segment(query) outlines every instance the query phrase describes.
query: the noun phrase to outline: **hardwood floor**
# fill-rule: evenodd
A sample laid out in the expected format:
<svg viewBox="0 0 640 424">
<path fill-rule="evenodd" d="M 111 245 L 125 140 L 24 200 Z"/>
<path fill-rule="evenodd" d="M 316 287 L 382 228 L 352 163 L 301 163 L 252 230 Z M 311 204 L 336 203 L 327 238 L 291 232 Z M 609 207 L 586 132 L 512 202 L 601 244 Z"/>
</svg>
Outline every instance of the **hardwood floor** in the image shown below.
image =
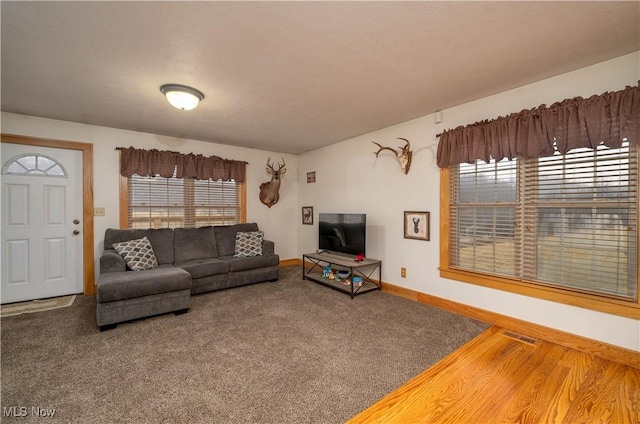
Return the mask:
<svg viewBox="0 0 640 424">
<path fill-rule="evenodd" d="M 488 330 L 449 356 L 385 397 L 347 422 L 349 424 L 372 423 L 577 423 L 640 423 L 640 370 L 547 342 L 517 335 L 493 326 Z"/>
</svg>

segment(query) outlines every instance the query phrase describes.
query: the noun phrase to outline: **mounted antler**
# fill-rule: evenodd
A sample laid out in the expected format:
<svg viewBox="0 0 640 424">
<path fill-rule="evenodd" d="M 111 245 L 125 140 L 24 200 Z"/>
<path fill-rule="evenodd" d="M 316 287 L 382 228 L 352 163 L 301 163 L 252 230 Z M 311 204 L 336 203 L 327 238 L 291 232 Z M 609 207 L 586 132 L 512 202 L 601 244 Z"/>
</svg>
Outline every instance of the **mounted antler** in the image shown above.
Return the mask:
<svg viewBox="0 0 640 424">
<path fill-rule="evenodd" d="M 280 176 L 286 173 L 286 164 L 283 157 L 281 165 L 278 161 L 278 168 L 275 170 L 269 156 L 267 163 L 266 172 L 272 176 L 270 182 L 261 183 L 259 197 L 261 202 L 269 207 L 269 208 L 278 202 L 279 198 L 279 189 L 281 181 Z"/>
<path fill-rule="evenodd" d="M 373 153 L 378 157 L 379 153 L 384 150 L 388 150 L 392 151 L 400 162 L 402 170 L 405 174 L 408 174 L 411 165 L 412 155 L 413 152 L 410 149 L 410 143 L 408 139 L 402 138 L 397 138 L 406 142 L 405 147 L 399 146 L 400 151 L 397 150 L 390 147 L 384 146 L 376 142 L 372 142 L 381 148 L 376 152 Z"/>
<path fill-rule="evenodd" d="M 280 175 L 284 174 L 286 171 L 284 158 L 282 158 L 282 163 L 281 165 L 278 161 L 278 168 L 276 171 L 273 167 L 273 164 L 270 163 L 270 158 L 269 156 L 267 163 L 267 169 L 266 167 L 267 172 L 271 175 L 279 174 Z"/>
</svg>

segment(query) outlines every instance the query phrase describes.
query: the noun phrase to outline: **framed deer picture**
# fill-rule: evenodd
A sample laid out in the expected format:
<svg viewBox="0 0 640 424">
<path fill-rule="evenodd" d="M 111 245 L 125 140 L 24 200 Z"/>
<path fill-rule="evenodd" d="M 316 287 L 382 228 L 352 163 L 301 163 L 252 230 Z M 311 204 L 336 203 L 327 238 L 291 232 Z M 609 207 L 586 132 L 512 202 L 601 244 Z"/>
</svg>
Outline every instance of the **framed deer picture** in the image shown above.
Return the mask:
<svg viewBox="0 0 640 424">
<path fill-rule="evenodd" d="M 313 225 L 313 207 L 311 206 L 305 206 L 303 207 L 302 208 L 302 224 L 307 225 Z"/>
<path fill-rule="evenodd" d="M 430 212 L 404 211 L 404 238 L 428 241 L 430 240 L 430 225 L 429 220 L 430 216 Z"/>
</svg>

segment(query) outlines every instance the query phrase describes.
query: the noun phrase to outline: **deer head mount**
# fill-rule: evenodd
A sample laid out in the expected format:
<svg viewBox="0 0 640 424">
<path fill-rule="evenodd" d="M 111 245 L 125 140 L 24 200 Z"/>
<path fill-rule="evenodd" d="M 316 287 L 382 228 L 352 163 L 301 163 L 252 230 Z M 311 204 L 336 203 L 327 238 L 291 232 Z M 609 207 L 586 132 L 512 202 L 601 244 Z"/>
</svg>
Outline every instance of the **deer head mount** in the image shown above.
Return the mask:
<svg viewBox="0 0 640 424">
<path fill-rule="evenodd" d="M 406 174 L 408 174 L 411 165 L 412 157 L 413 152 L 410 149 L 410 143 L 407 139 L 403 138 L 397 138 L 406 142 L 405 147 L 399 147 L 400 150 L 398 150 L 388 147 L 383 146 L 376 142 L 371 142 L 381 147 L 375 154 L 378 158 L 379 153 L 384 150 L 388 150 L 393 152 L 400 163 L 402 171 Z"/>
<path fill-rule="evenodd" d="M 279 190 L 281 181 L 280 177 L 286 173 L 285 162 L 283 157 L 282 160 L 282 164 L 277 164 L 278 168 L 276 170 L 268 157 L 266 170 L 271 176 L 271 181 L 260 184 L 260 192 L 259 197 L 261 202 L 270 208 L 272 206 L 278 202 L 279 198 Z"/>
</svg>

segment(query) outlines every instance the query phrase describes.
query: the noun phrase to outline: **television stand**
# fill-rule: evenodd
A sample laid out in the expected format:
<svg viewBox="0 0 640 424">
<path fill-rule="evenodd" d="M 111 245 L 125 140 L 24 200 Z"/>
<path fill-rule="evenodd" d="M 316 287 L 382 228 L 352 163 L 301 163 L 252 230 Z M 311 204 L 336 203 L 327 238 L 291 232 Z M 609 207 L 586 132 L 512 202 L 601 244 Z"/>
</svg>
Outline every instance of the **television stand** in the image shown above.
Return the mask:
<svg viewBox="0 0 640 424">
<path fill-rule="evenodd" d="M 320 253 L 311 253 L 303 254 L 303 263 L 302 276 L 303 280 L 310 280 L 350 295 L 352 299 L 357 295 L 366 293 L 375 290 L 381 290 L 381 260 L 366 258 L 361 261 L 357 261 L 354 257 L 323 251 Z M 342 280 L 337 282 L 323 276 L 323 268 L 328 265 L 333 269 L 347 271 L 349 272 L 349 283 L 344 285 Z M 358 277 L 362 278 L 362 285 L 354 284 L 352 277 Z M 377 281 L 371 278 L 377 272 Z M 311 267 L 307 269 L 307 263 L 310 263 Z"/>
</svg>

